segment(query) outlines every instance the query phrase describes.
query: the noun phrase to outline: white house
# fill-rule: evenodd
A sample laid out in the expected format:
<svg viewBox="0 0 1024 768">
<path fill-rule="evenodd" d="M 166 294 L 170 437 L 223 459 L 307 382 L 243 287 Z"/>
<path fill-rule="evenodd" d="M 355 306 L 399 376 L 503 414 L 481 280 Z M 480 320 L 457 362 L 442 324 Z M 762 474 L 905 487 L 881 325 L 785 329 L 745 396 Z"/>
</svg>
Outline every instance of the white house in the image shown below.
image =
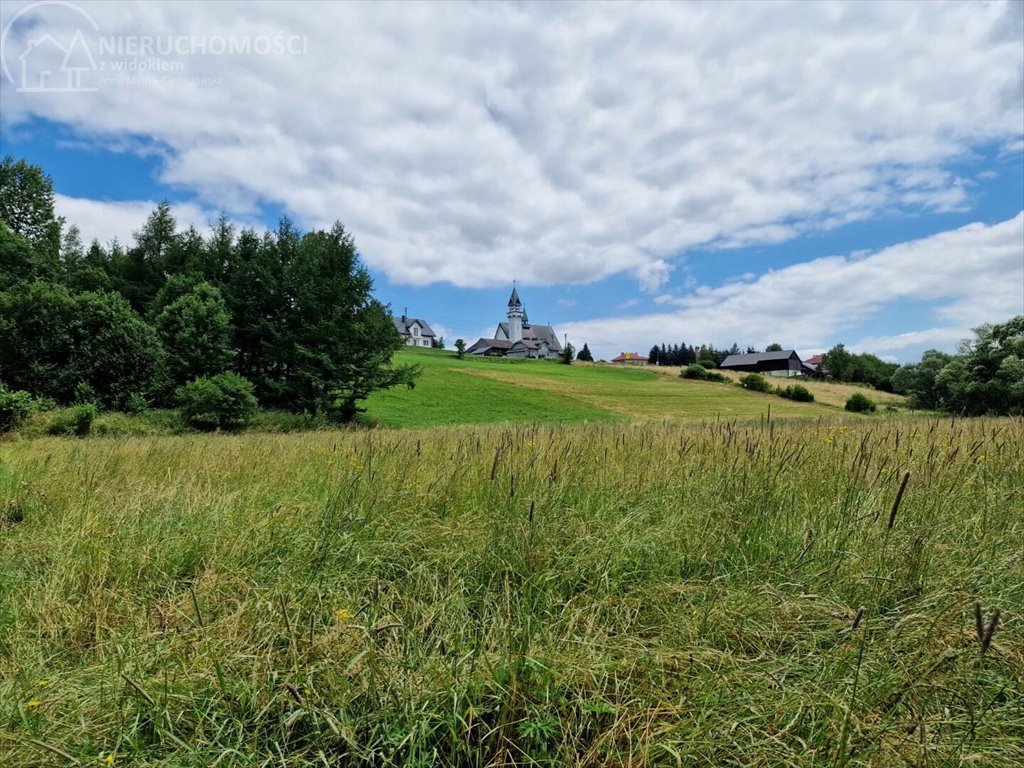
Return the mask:
<svg viewBox="0 0 1024 768">
<path fill-rule="evenodd" d="M 391 317 L 397 330 L 403 337 L 407 346 L 422 347 L 430 348 L 432 341 L 436 335 L 427 323 L 421 319 L 408 317 L 404 314 L 400 317 Z"/>
<path fill-rule="evenodd" d="M 559 354 L 562 349 L 554 329 L 548 325 L 535 325 L 530 323 L 524 307 L 514 286 L 508 303 L 507 322 L 499 322 L 493 338 L 481 338 L 466 351 L 476 355 L 493 355 L 526 358 L 543 358 Z"/>
</svg>

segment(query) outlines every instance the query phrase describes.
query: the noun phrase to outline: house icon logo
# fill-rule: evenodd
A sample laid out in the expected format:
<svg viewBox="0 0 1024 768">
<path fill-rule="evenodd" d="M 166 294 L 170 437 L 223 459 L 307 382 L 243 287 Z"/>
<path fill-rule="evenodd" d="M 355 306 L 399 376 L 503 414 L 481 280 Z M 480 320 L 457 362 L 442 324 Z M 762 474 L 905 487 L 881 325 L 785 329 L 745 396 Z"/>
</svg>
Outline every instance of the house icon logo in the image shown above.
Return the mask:
<svg viewBox="0 0 1024 768">
<path fill-rule="evenodd" d="M 100 29 L 95 21 L 82 9 L 73 3 L 62 0 L 44 0 L 26 5 L 8 21 L 0 38 L 0 63 L 3 74 L 19 93 L 70 93 L 93 92 L 99 90 L 91 85 L 87 75 L 98 70 L 85 33 L 90 31 L 95 32 Z M 18 35 L 22 28 L 16 26 L 21 18 L 25 27 L 33 23 L 26 34 Z"/>
</svg>

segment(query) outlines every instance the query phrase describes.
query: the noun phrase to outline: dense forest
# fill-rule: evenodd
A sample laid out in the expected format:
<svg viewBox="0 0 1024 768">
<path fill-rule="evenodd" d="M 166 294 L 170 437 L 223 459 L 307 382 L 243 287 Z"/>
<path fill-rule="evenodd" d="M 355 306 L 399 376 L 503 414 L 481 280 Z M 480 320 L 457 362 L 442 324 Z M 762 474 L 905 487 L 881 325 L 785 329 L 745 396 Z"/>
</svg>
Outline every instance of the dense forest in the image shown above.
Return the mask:
<svg viewBox="0 0 1024 768">
<path fill-rule="evenodd" d="M 55 215 L 52 181 L 39 167 L 6 156 L 0 163 L 0 387 L 61 405 L 83 402 L 116 410 L 192 403 L 200 412 L 220 398 L 226 411 L 233 401 L 248 410 L 255 405 L 325 415 L 343 422 L 352 420 L 371 391 L 402 384 L 411 386 L 417 371 L 411 366 L 392 366 L 392 355 L 402 344 L 387 307 L 374 298 L 372 278 L 361 263 L 352 236 L 338 223 L 329 231 L 301 232 L 286 218 L 272 231 L 238 230 L 223 214 L 206 235 L 193 228 L 179 229 L 168 203 L 162 203 L 151 213 L 131 244 L 93 242 L 84 247 L 77 228 Z M 207 413 L 208 426 L 226 426 L 231 422 Z"/>
</svg>

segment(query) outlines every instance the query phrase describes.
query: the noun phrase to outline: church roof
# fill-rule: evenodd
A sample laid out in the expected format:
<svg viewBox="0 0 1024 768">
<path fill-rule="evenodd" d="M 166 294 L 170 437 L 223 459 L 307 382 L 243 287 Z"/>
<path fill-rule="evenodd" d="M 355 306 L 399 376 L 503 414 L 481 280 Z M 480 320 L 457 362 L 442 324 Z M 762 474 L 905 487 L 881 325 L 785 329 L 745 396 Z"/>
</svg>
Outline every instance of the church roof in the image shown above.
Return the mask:
<svg viewBox="0 0 1024 768">
<path fill-rule="evenodd" d="M 517 292 L 516 288 L 514 287 L 508 302 L 508 307 L 521 307 L 521 302 Z"/>
<path fill-rule="evenodd" d="M 514 343 L 506 339 L 491 339 L 481 338 L 466 350 L 470 354 L 483 353 L 491 349 L 510 350 Z"/>
</svg>

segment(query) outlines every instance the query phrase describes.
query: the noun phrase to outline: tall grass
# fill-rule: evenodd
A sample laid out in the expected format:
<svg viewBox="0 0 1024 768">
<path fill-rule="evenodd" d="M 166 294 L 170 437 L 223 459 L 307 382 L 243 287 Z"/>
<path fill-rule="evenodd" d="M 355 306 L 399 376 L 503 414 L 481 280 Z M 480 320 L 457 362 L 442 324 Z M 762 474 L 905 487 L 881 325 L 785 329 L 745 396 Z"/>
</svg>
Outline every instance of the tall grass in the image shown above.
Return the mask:
<svg viewBox="0 0 1024 768">
<path fill-rule="evenodd" d="M 860 424 L 805 423 L 475 428 L 424 431 L 25 440 L 0 447 L 0 764 L 7 766 L 123 764 L 137 766 L 274 765 L 1018 765 L 1024 757 L 1024 488 L 1024 423 L 1008 420 L 890 421 Z M 982 642 L 996 608 L 1001 611 L 986 647 Z"/>
</svg>

